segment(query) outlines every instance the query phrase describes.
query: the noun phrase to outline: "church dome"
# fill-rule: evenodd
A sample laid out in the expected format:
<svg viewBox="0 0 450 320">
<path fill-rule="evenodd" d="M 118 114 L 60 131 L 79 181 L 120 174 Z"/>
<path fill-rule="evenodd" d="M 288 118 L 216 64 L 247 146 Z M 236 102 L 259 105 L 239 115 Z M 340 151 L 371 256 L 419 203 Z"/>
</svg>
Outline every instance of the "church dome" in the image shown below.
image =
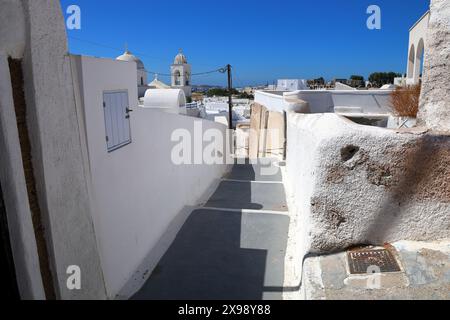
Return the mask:
<svg viewBox="0 0 450 320">
<path fill-rule="evenodd" d="M 116 60 L 131 62 L 133 61 L 136 62 L 137 65 L 137 69 L 145 69 L 144 65 L 142 61 L 127 50 L 124 54 L 116 58 Z"/>
<path fill-rule="evenodd" d="M 174 64 L 176 65 L 187 64 L 187 59 L 184 54 L 180 51 L 180 53 L 175 57 Z"/>
</svg>

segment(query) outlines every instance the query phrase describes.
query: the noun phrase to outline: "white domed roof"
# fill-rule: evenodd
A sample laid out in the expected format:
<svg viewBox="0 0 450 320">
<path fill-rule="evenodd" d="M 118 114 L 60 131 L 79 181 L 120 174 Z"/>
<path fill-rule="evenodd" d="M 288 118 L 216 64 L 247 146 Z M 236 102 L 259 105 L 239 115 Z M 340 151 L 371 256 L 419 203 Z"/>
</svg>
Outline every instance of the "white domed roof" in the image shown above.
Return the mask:
<svg viewBox="0 0 450 320">
<path fill-rule="evenodd" d="M 127 50 L 124 54 L 116 58 L 116 60 L 125 61 L 131 62 L 132 61 L 136 62 L 137 66 L 137 69 L 145 69 L 144 65 L 142 61 Z"/>
<path fill-rule="evenodd" d="M 187 59 L 184 54 L 183 54 L 180 49 L 180 53 L 175 57 L 174 64 L 178 65 L 183 64 L 188 64 Z"/>
</svg>

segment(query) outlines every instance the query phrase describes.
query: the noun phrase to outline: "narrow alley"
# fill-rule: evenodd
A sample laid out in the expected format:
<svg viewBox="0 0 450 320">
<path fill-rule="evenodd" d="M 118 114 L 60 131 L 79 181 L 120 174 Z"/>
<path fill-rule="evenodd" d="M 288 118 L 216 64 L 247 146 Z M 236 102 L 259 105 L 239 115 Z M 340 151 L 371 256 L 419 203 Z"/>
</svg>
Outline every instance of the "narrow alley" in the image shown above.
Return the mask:
<svg viewBox="0 0 450 320">
<path fill-rule="evenodd" d="M 216 191 L 205 205 L 193 212 L 182 228 L 173 244 L 161 260 L 146 284 L 133 298 L 139 300 L 174 300 L 178 299 L 191 300 L 206 299 L 210 300 L 223 299 L 239 300 L 282 299 L 284 276 L 284 265 L 290 219 L 287 213 L 286 197 L 281 175 L 280 169 L 273 164 L 266 166 L 261 164 L 251 165 L 247 160 L 245 164 L 236 164 L 231 173 L 224 178 Z"/>
</svg>

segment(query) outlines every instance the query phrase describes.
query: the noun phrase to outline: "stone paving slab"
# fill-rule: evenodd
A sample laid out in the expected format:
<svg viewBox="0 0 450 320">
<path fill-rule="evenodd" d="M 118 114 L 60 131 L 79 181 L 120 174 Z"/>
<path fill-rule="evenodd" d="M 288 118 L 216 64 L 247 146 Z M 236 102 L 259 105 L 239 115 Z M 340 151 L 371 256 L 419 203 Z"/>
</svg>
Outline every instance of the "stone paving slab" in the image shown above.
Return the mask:
<svg viewBox="0 0 450 320">
<path fill-rule="evenodd" d="M 207 207 L 237 209 L 268 210 L 285 212 L 288 210 L 286 200 L 285 190 L 283 184 L 265 184 L 246 182 L 222 181 L 217 190 L 205 205 Z"/>
<path fill-rule="evenodd" d="M 146 284 L 133 298 L 139 300 L 176 300 L 180 299 L 191 300 L 218 300 L 222 299 L 241 300 L 282 299 L 285 253 L 289 224 L 289 217 L 284 215 L 274 215 L 259 213 L 243 213 L 225 212 L 200 209 L 194 211 L 181 230 L 173 244 L 162 259 Z"/>
<path fill-rule="evenodd" d="M 240 165 L 235 165 L 232 170 L 229 174 L 224 177 L 227 179 L 233 180 L 254 181 L 282 181 L 282 177 L 280 168 L 278 167 L 261 164 L 242 164 Z"/>
</svg>

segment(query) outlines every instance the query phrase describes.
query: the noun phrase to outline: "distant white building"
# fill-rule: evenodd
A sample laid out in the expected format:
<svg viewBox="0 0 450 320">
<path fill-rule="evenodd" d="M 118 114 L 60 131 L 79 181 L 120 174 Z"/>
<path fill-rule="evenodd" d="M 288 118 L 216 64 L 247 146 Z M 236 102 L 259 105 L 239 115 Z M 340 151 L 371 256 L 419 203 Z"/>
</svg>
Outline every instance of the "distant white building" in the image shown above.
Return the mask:
<svg viewBox="0 0 450 320">
<path fill-rule="evenodd" d="M 158 75 L 156 73 L 154 80 L 148 84 L 149 88 L 152 89 L 169 89 L 172 88 L 168 85 L 164 83 L 158 79 Z"/>
<path fill-rule="evenodd" d="M 400 86 L 402 87 L 406 85 L 406 80 L 407 78 L 403 76 L 402 77 L 398 77 L 394 78 L 394 85 L 396 86 Z"/>
<path fill-rule="evenodd" d="M 145 96 L 148 89 L 181 89 L 187 98 L 192 96 L 191 75 L 191 65 L 188 64 L 186 56 L 181 52 L 175 57 L 174 62 L 171 66 L 171 85 L 169 86 L 158 79 L 158 75 L 155 75 L 155 78 L 152 82 L 148 83 L 148 73 L 141 59 L 131 53 L 130 51 L 126 50 L 122 55 L 116 58 L 116 60 L 136 63 L 137 75 L 138 97 L 141 98 Z"/>
<path fill-rule="evenodd" d="M 137 76 L 138 96 L 139 98 L 144 96 L 145 95 L 145 91 L 150 88 L 147 85 L 147 72 L 146 70 L 143 62 L 129 51 L 127 49 L 122 55 L 116 58 L 116 60 L 130 62 L 134 62 L 136 63 L 137 71 Z"/>
<path fill-rule="evenodd" d="M 308 90 L 307 80 L 303 79 L 279 79 L 277 85 L 277 91 L 289 91 L 304 90 Z"/>
<path fill-rule="evenodd" d="M 177 89 L 182 89 L 187 97 L 192 97 L 191 70 L 191 66 L 188 62 L 186 56 L 181 52 L 174 58 L 174 63 L 171 67 L 171 87 Z"/>
</svg>

